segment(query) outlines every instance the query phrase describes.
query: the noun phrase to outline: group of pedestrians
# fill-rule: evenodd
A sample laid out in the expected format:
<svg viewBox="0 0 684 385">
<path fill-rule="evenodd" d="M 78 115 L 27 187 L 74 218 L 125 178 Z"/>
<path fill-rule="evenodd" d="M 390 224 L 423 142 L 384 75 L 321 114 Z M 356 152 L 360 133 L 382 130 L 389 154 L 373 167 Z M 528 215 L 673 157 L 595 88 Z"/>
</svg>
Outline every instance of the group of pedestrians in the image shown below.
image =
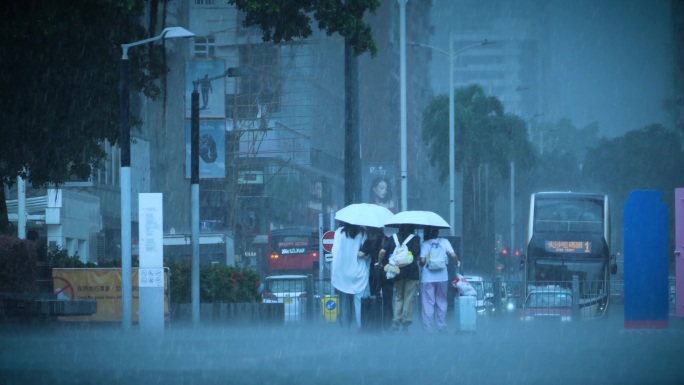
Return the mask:
<svg viewBox="0 0 684 385">
<path fill-rule="evenodd" d="M 417 226 L 410 224 L 401 224 L 395 237 L 386 237 L 382 229 L 361 226 L 340 222 L 340 226 L 335 232 L 332 250 L 331 282 L 337 293 L 339 300 L 339 320 L 343 326 L 362 329 L 361 304 L 364 297 L 373 296 L 378 298 L 382 308 L 382 328 L 387 331 L 407 331 L 413 321 L 414 307 L 414 298 L 420 289 L 423 330 L 429 333 L 436 332 L 447 332 L 446 323 L 448 280 L 447 268 L 429 268 L 431 252 L 437 248 L 442 247 L 445 255 L 457 266 L 458 260 L 457 256 L 448 240 L 439 236 L 439 227 L 424 226 L 424 241 L 416 234 Z M 402 244 L 408 239 L 406 246 L 413 256 L 413 260 L 408 264 L 400 267 L 397 274 L 386 274 L 395 267 L 390 264 L 390 257 L 397 246 Z"/>
</svg>

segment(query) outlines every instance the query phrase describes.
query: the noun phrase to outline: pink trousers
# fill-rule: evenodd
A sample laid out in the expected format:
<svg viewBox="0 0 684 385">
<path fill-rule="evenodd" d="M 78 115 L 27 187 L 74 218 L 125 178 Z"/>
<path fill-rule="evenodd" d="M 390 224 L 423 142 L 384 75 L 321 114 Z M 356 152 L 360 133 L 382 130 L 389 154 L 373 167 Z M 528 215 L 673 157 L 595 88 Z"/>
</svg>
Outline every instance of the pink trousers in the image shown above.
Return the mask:
<svg viewBox="0 0 684 385">
<path fill-rule="evenodd" d="M 420 290 L 422 313 L 422 322 L 424 330 L 431 332 L 436 328 L 438 330 L 444 330 L 446 327 L 447 297 L 448 283 L 446 280 L 441 282 L 429 282 L 421 283 Z"/>
</svg>

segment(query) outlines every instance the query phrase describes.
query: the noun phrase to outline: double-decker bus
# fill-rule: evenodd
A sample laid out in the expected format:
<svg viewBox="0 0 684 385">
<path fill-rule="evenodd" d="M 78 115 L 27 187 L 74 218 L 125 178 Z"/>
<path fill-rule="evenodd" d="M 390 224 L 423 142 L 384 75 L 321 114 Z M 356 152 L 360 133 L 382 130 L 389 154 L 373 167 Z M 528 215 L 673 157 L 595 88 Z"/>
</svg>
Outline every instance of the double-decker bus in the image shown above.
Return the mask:
<svg viewBox="0 0 684 385">
<path fill-rule="evenodd" d="M 319 265 L 319 240 L 318 233 L 306 227 L 293 227 L 295 228 L 275 229 L 269 231 L 267 248 L 268 268 L 268 275 L 297 274 L 311 274 L 318 277 Z"/>
<path fill-rule="evenodd" d="M 573 277 L 577 279 L 574 295 L 578 295 L 577 303 L 582 318 L 591 318 L 602 315 L 607 309 L 609 297 L 609 278 L 616 268 L 614 257 L 610 254 L 610 210 L 608 196 L 599 194 L 564 192 L 540 192 L 531 195 L 529 214 L 527 249 L 524 266 L 525 295 L 537 288 L 553 286 L 573 290 Z"/>
</svg>

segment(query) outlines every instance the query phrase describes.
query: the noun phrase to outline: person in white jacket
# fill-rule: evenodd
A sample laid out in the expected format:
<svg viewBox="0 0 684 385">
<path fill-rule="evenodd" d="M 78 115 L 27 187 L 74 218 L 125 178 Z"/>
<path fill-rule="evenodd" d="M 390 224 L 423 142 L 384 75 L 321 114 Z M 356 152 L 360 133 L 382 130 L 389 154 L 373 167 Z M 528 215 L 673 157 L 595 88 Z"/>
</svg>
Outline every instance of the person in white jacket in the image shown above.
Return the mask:
<svg viewBox="0 0 684 385">
<path fill-rule="evenodd" d="M 359 257 L 359 251 L 367 237 L 364 229 L 360 226 L 340 222 L 342 226 L 335 231 L 332 250 L 331 283 L 336 290 L 340 302 L 339 317 L 341 324 L 346 327 L 352 327 L 352 315 L 354 315 L 356 328 L 361 328 L 361 297 L 369 295 L 369 260 L 367 256 Z"/>
</svg>

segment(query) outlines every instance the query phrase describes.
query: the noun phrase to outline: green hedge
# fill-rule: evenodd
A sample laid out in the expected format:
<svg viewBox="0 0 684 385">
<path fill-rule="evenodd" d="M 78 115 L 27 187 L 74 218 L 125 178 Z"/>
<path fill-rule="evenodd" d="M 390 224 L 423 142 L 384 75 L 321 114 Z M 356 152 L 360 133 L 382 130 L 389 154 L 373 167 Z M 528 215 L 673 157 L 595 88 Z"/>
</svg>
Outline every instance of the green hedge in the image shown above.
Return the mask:
<svg viewBox="0 0 684 385">
<path fill-rule="evenodd" d="M 57 247 L 49 251 L 45 251 L 46 255 L 46 262 L 54 268 L 81 268 L 100 267 L 104 267 L 92 262 L 84 262 L 80 260 L 78 256 L 69 256 L 68 251 Z"/>
<path fill-rule="evenodd" d="M 59 248 L 46 250 L 45 245 L 9 236 L 0 236 L 0 293 L 26 293 L 34 291 L 36 278 L 36 267 L 37 261 L 42 261 L 53 268 L 121 268 L 120 260 L 115 261 L 83 262 L 76 256 L 69 256 L 67 250 Z M 262 302 L 262 297 L 259 289 L 260 283 L 258 274 L 251 270 L 222 265 L 214 265 L 202 264 L 200 268 L 200 303 L 233 303 Z M 191 264 L 189 258 L 182 262 L 167 261 L 164 266 L 169 268 L 170 298 L 173 303 L 191 303 Z M 132 267 L 139 267 L 138 258 L 132 258 Z"/>
<path fill-rule="evenodd" d="M 262 298 L 259 288 L 259 275 L 254 271 L 223 265 L 213 265 L 201 264 L 200 269 L 200 303 L 232 303 L 261 302 Z M 171 303 L 191 303 L 191 264 L 189 260 L 182 262 L 166 262 L 170 275 L 170 287 Z"/>
<path fill-rule="evenodd" d="M 0 293 L 28 293 L 35 290 L 35 280 L 37 255 L 36 246 L 34 241 L 24 240 L 14 237 L 0 235 Z"/>
</svg>

